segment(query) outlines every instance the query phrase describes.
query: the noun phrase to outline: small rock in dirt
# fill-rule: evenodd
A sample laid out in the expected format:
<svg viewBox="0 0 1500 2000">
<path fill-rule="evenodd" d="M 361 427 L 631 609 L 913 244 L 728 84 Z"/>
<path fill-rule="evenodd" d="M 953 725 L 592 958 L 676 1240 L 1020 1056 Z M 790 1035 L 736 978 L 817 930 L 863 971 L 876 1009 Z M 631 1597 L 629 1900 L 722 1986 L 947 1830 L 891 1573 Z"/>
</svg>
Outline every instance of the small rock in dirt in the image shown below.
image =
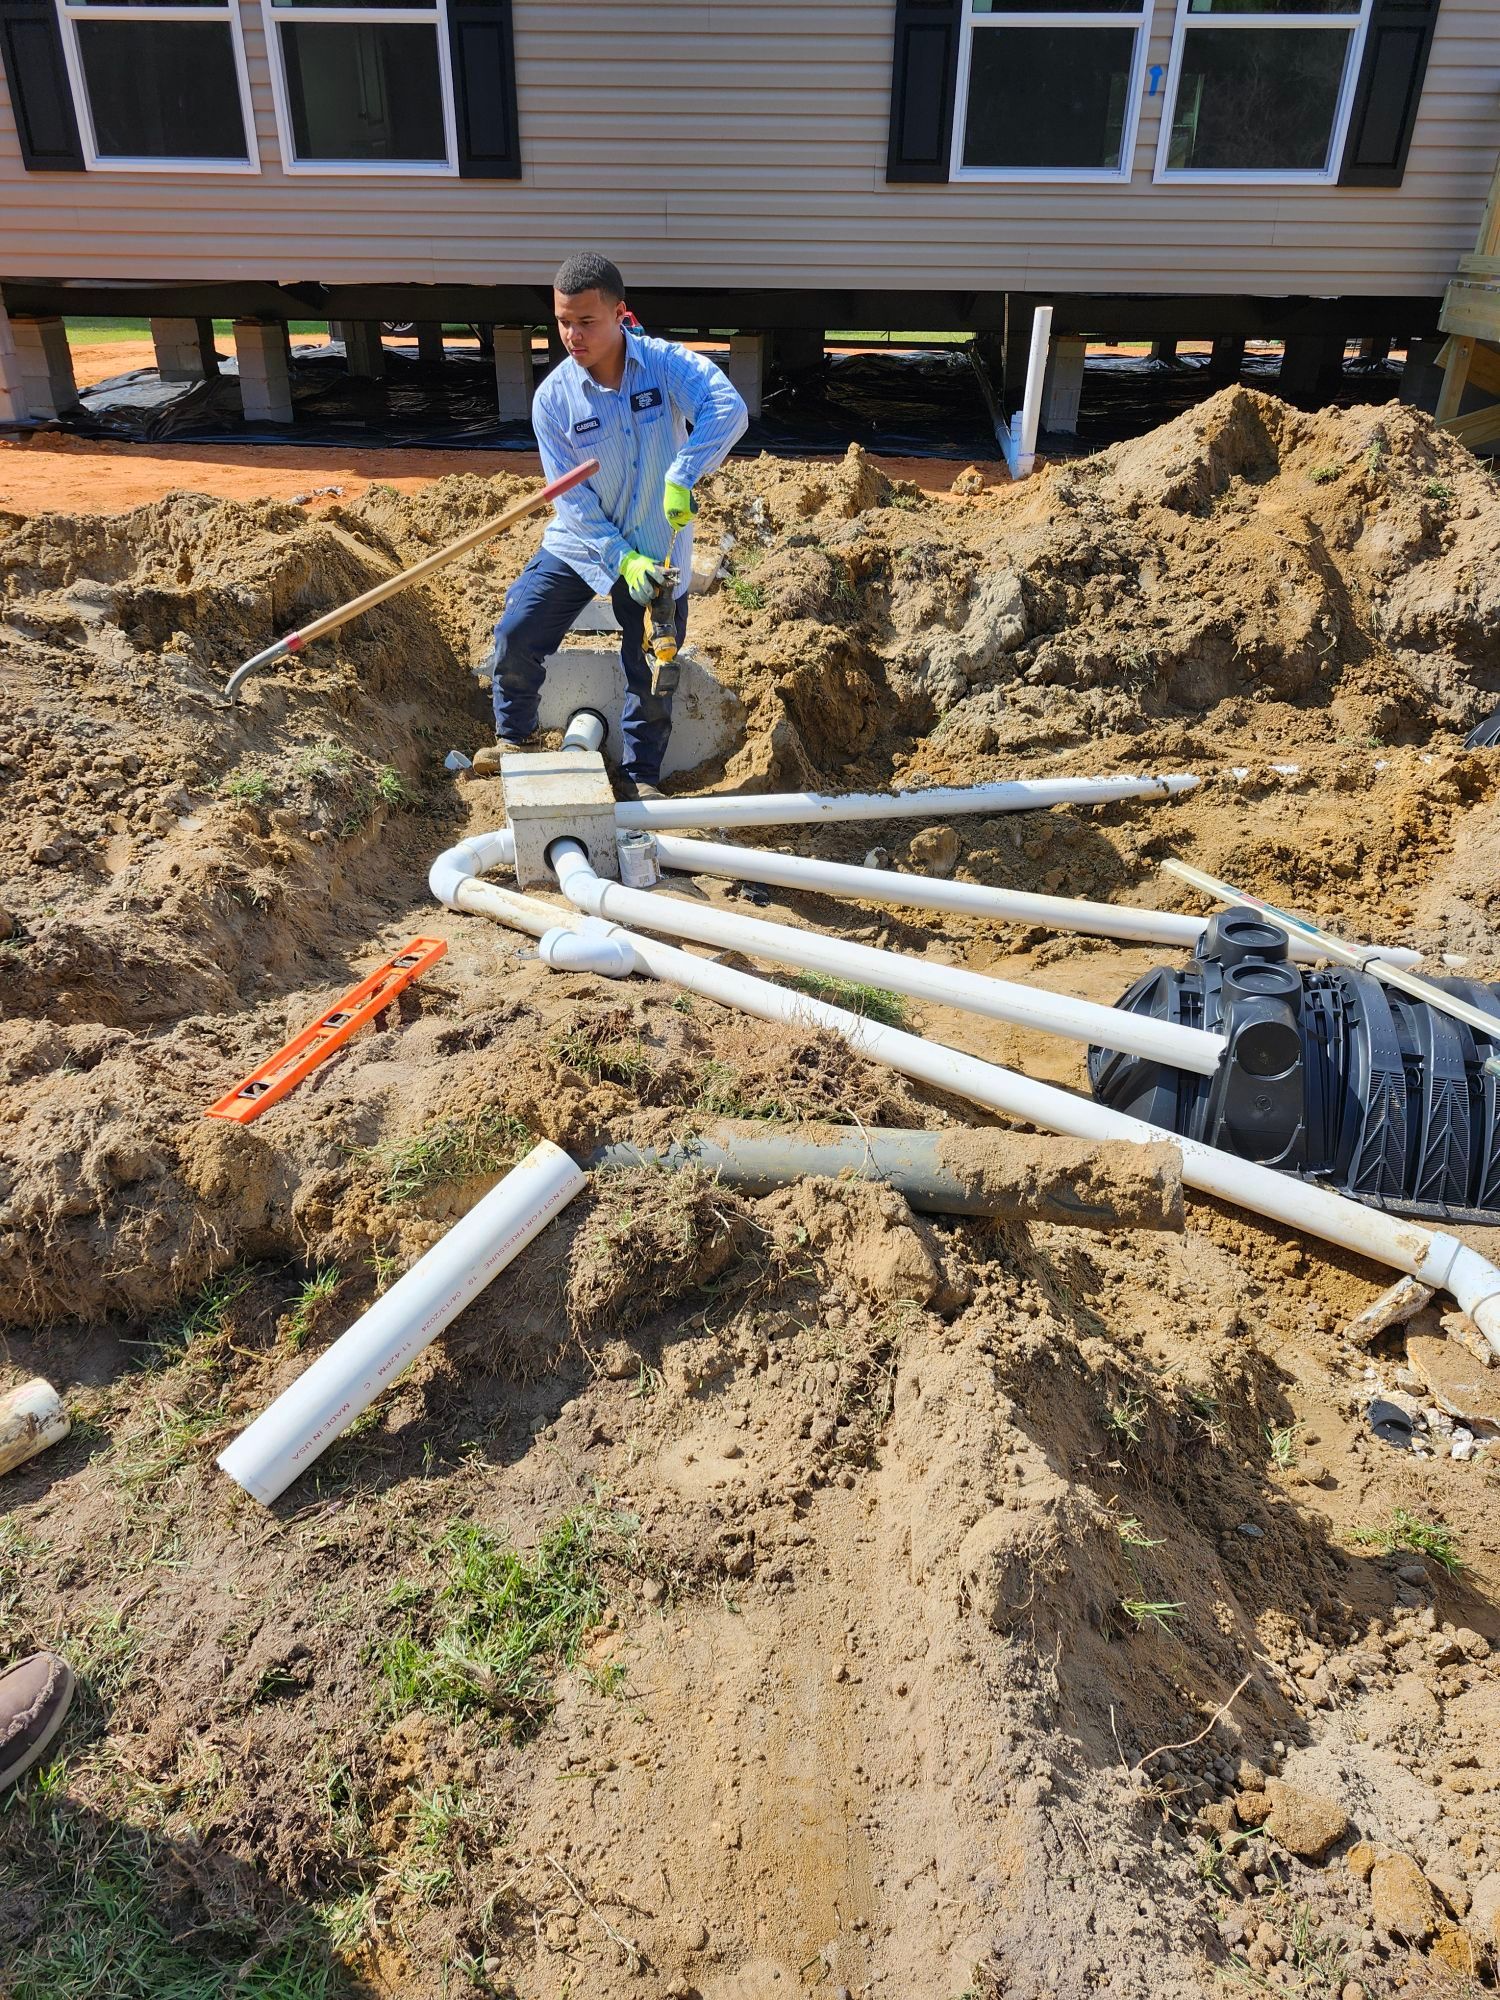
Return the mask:
<svg viewBox="0 0 1500 2000">
<path fill-rule="evenodd" d="M 1468 1912 L 1472 1899 L 1468 1887 L 1458 1876 L 1435 1870 L 1428 1870 L 1427 1880 L 1456 1917 L 1463 1918 Z"/>
<path fill-rule="evenodd" d="M 1500 1872 L 1493 1872 L 1483 1877 L 1472 1889 L 1468 1920 L 1470 1930 L 1479 1936 L 1491 1951 L 1500 1951 Z"/>
<path fill-rule="evenodd" d="M 683 1948 L 691 1952 L 700 1952 L 706 1948 L 709 1938 L 707 1927 L 700 1918 L 694 1916 L 683 1919 L 679 1926 L 678 1935 Z"/>
<path fill-rule="evenodd" d="M 959 857 L 959 842 L 956 830 L 947 824 L 923 829 L 912 838 L 907 851 L 912 868 L 940 877 L 952 875 Z"/>
<path fill-rule="evenodd" d="M 1488 1955 L 1478 1941 L 1462 1926 L 1451 1926 L 1440 1931 L 1430 1947 L 1430 1956 L 1466 1981 L 1475 1981 L 1484 1969 Z"/>
<path fill-rule="evenodd" d="M 1466 1658 L 1476 1662 L 1488 1659 L 1490 1651 L 1490 1643 L 1481 1634 L 1471 1628 L 1457 1628 L 1454 1635 Z"/>
<path fill-rule="evenodd" d="M 1246 1521 L 1238 1524 L 1236 1532 L 1247 1538 L 1256 1539 L 1263 1538 L 1265 1531 L 1255 1523 Z"/>
<path fill-rule="evenodd" d="M 1343 1985 L 1340 1995 L 1340 2000 L 1366 2000 L 1365 1989 L 1362 1984 L 1356 1981 L 1349 1981 Z"/>
<path fill-rule="evenodd" d="M 1352 1877 L 1359 1882 L 1367 1881 L 1378 1857 L 1376 1848 L 1370 1843 L 1361 1841 L 1350 1847 L 1345 1858 L 1346 1864 Z"/>
<path fill-rule="evenodd" d="M 892 858 L 889 848 L 876 846 L 867 851 L 863 859 L 863 865 L 867 868 L 876 870 L 887 871 L 891 868 Z"/>
<path fill-rule="evenodd" d="M 1234 1802 L 1235 1810 L 1241 1825 L 1248 1828 L 1258 1828 L 1266 1823 L 1272 1811 L 1272 1802 L 1267 1792 L 1262 1790 L 1239 1792 Z"/>
<path fill-rule="evenodd" d="M 949 490 L 958 497 L 975 497 L 986 489 L 984 476 L 977 466 L 971 464 L 963 469 L 955 478 Z"/>
<path fill-rule="evenodd" d="M 7 910 L 0 908 L 0 940 L 6 940 L 14 936 L 17 928 L 16 918 Z"/>
<path fill-rule="evenodd" d="M 1277 1779 L 1268 1782 L 1267 1793 L 1271 1807 L 1265 1823 L 1267 1832 L 1287 1850 L 1302 1859 L 1319 1860 L 1348 1832 L 1348 1816 L 1334 1800 L 1299 1791 Z"/>
<path fill-rule="evenodd" d="M 1438 1930 L 1440 1914 L 1436 1897 L 1416 1863 L 1410 1855 L 1398 1854 L 1375 1861 L 1370 1877 L 1373 1920 L 1377 1929 L 1416 1943 L 1423 1943 Z"/>
<path fill-rule="evenodd" d="M 1260 1767 L 1247 1760 L 1242 1759 L 1239 1763 L 1235 1774 L 1238 1784 L 1243 1791 L 1265 1791 L 1266 1777 Z"/>
<path fill-rule="evenodd" d="M 1429 1580 L 1425 1565 L 1421 1563 L 1413 1563 L 1400 1566 L 1395 1573 L 1401 1582 L 1413 1586 L 1424 1586 Z"/>
<path fill-rule="evenodd" d="M 1228 1836 L 1235 1828 L 1235 1808 L 1232 1802 L 1225 1800 L 1209 1802 L 1200 1807 L 1197 1816 L 1200 1823 L 1222 1838 Z"/>
<path fill-rule="evenodd" d="M 666 1593 L 665 1585 L 659 1578 L 646 1578 L 641 1587 L 641 1594 L 647 1604 L 658 1605 L 664 1600 Z"/>
<path fill-rule="evenodd" d="M 1450 1417 L 1500 1423 L 1500 1373 L 1485 1367 L 1458 1341 L 1409 1333 L 1406 1346 L 1409 1367 L 1418 1375 L 1436 1405 Z"/>
<path fill-rule="evenodd" d="M 625 1379 L 639 1372 L 640 1358 L 636 1350 L 624 1341 L 616 1340 L 607 1343 L 600 1356 L 600 1368 L 606 1378 L 616 1380 Z"/>
</svg>

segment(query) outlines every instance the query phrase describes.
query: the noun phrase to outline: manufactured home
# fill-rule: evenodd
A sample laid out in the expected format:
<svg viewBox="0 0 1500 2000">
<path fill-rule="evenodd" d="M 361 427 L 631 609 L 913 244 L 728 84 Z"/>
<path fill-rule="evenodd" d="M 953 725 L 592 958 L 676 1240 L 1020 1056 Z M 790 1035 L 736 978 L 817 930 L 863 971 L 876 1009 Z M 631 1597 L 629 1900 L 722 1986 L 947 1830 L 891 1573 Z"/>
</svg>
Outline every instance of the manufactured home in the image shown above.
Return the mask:
<svg viewBox="0 0 1500 2000">
<path fill-rule="evenodd" d="M 733 332 L 735 368 L 752 379 L 776 348 L 807 351 L 829 327 L 963 328 L 988 339 L 1009 372 L 1037 301 L 1051 302 L 1056 340 L 1089 334 L 1287 338 L 1288 361 L 1321 366 L 1349 335 L 1410 340 L 1434 333 L 1444 288 L 1473 246 L 1500 140 L 1500 4 L 1492 0 L 507 0 L 0 0 L 0 301 L 0 384 L 13 417 L 55 401 L 64 312 L 150 317 L 172 367 L 191 371 L 210 315 L 236 318 L 245 391 L 275 402 L 287 320 L 327 316 L 357 335 L 387 319 L 496 327 L 502 397 L 523 398 L 531 329 L 547 318 L 549 273 L 568 248 L 593 245 L 617 258 L 648 324 Z"/>
</svg>

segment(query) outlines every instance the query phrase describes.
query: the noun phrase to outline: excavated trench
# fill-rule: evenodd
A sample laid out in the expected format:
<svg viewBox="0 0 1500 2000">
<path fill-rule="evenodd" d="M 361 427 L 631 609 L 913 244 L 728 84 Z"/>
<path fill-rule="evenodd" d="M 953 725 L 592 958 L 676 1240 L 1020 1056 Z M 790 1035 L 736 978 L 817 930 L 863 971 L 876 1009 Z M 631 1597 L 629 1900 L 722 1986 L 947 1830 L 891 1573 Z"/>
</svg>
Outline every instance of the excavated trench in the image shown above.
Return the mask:
<svg viewBox="0 0 1500 2000">
<path fill-rule="evenodd" d="M 332 1992 L 627 1996 L 1196 1995 L 1230 1982 L 1315 1995 L 1460 1992 L 1488 1979 L 1500 1900 L 1494 1382 L 1443 1305 L 1357 1351 L 1342 1332 L 1387 1274 L 1198 1199 L 1183 1237 L 917 1218 L 889 1191 L 817 1181 L 751 1200 L 692 1175 L 601 1178 L 270 1516 L 247 1509 L 213 1469 L 213 1454 L 529 1143 L 661 1145 L 719 1118 L 952 1128 L 980 1117 L 848 1052 L 651 988 L 546 972 L 525 941 L 430 902 L 431 856 L 500 816 L 495 786 L 451 782 L 442 756 L 484 740 L 487 711 L 469 669 L 537 530 L 514 535 L 219 703 L 237 661 L 499 508 L 524 482 L 463 477 L 329 511 L 174 496 L 126 515 L 5 522 L 0 700 L 0 1303 L 10 1375 L 44 1372 L 70 1395 L 76 1436 L 8 1480 L 0 1594 L 13 1644 L 60 1643 L 85 1661 L 94 1691 L 45 1815 L 10 1815 L 0 1945 L 34 1992 L 56 1992 L 63 1853 L 143 1879 L 170 1946 L 217 1975 L 298 1945 Z M 1156 865 L 1171 852 L 1356 935 L 1463 956 L 1467 978 L 1500 977 L 1500 751 L 1464 751 L 1462 735 L 1500 700 L 1500 504 L 1491 475 L 1407 409 L 1298 412 L 1234 389 L 1150 435 L 1006 491 L 930 501 L 867 464 L 732 463 L 704 497 L 701 544 L 722 546 L 724 579 L 692 608 L 694 636 L 747 706 L 748 733 L 717 782 L 834 789 L 1181 767 L 1204 779 L 1187 799 L 956 822 L 959 874 L 1009 887 L 1198 909 Z M 1157 951 L 779 894 L 769 914 L 1109 1001 L 1162 957 Z M 445 960 L 339 1059 L 246 1129 L 204 1121 L 205 1105 L 414 934 L 446 938 Z M 485 1551 L 555 1549 L 559 1521 L 587 1542 L 581 1620 L 517 1697 L 464 1611 Z M 1080 1088 L 1083 1051 L 929 1008 L 925 1033 Z M 1416 1456 L 1379 1443 L 1365 1413 L 1377 1389 L 1432 1412 Z M 862 860 L 868 827 L 776 834 L 805 852 Z M 1444 1389 L 1463 1354 L 1477 1447 L 1459 1456 Z M 886 833 L 896 866 L 927 866 L 920 825 Z M 480 1665 L 452 1682 L 423 1666 L 467 1646 Z"/>
</svg>

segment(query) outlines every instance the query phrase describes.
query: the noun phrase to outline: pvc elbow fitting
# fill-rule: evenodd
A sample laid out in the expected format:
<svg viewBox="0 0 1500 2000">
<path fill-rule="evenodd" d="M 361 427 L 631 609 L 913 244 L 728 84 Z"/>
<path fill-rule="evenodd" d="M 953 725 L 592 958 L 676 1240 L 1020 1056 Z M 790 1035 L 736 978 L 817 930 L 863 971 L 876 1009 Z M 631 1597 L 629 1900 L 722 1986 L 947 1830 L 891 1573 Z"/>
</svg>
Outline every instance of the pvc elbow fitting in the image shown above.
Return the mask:
<svg viewBox="0 0 1500 2000">
<path fill-rule="evenodd" d="M 613 978 L 628 977 L 636 970 L 635 954 L 625 935 L 617 927 L 595 918 L 587 918 L 579 929 L 556 927 L 544 933 L 538 943 L 538 955 L 553 969 L 594 973 Z"/>
</svg>

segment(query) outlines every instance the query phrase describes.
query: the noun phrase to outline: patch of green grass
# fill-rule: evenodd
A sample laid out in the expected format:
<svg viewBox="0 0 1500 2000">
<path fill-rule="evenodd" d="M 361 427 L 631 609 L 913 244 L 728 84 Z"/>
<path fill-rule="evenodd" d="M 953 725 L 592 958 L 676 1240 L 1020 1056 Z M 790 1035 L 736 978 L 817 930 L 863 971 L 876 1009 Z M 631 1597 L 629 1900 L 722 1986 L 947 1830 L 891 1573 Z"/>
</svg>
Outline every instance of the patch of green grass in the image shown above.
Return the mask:
<svg viewBox="0 0 1500 2000">
<path fill-rule="evenodd" d="M 1121 1608 L 1136 1624 L 1139 1629 L 1144 1629 L 1148 1623 L 1154 1623 L 1164 1631 L 1171 1631 L 1170 1621 L 1176 1618 L 1186 1606 L 1181 1601 L 1154 1601 L 1135 1598 L 1121 1599 Z"/>
<path fill-rule="evenodd" d="M 761 1119 L 773 1122 L 792 1122 L 797 1116 L 797 1108 L 786 1100 L 768 1096 L 753 1096 L 744 1089 L 741 1073 L 734 1065 L 715 1059 L 709 1059 L 704 1063 L 698 1079 L 698 1091 L 691 1109 L 703 1114 L 718 1117 Z"/>
<path fill-rule="evenodd" d="M 1290 1425 L 1278 1427 L 1267 1425 L 1265 1433 L 1268 1445 L 1270 1460 L 1275 1469 L 1283 1471 L 1291 1469 L 1297 1463 L 1300 1453 L 1301 1423 L 1295 1421 Z"/>
<path fill-rule="evenodd" d="M 608 1020 L 580 1023 L 567 1032 L 553 1038 L 548 1049 L 554 1061 L 585 1076 L 592 1082 L 608 1081 L 627 1086 L 637 1086 L 653 1069 L 650 1055 L 635 1026 Z"/>
<path fill-rule="evenodd" d="M 468 1118 L 449 1118 L 409 1139 L 366 1150 L 359 1156 L 373 1161 L 384 1170 L 383 1200 L 392 1204 L 415 1199 L 434 1186 L 479 1175 L 507 1171 L 532 1137 L 523 1121 L 497 1106 L 488 1106 Z"/>
<path fill-rule="evenodd" d="M 315 744 L 304 746 L 294 757 L 291 767 L 292 776 L 299 782 L 318 786 L 335 784 L 351 775 L 355 766 L 355 756 L 353 750 L 331 738 L 325 738 Z"/>
<path fill-rule="evenodd" d="M 257 805 L 265 805 L 274 795 L 274 788 L 270 779 L 264 772 L 238 772 L 220 781 L 217 790 L 220 797 L 247 802 Z"/>
<path fill-rule="evenodd" d="M 1408 1552 L 1431 1559 L 1451 1575 L 1466 1567 L 1458 1553 L 1454 1533 L 1445 1526 L 1425 1521 L 1406 1508 L 1396 1508 L 1384 1525 L 1352 1530 L 1348 1539 L 1356 1545 L 1375 1548 L 1381 1555 Z"/>
<path fill-rule="evenodd" d="M 1332 482 L 1341 476 L 1344 467 L 1336 463 L 1326 463 L 1313 468 L 1308 475 L 1311 482 L 1319 485 Z"/>
<path fill-rule="evenodd" d="M 1377 427 L 1367 448 L 1365 460 L 1366 470 L 1372 474 L 1379 473 L 1389 454 L 1389 439 L 1383 427 Z"/>
<path fill-rule="evenodd" d="M 222 1338 L 228 1330 L 235 1305 L 250 1289 L 256 1279 L 253 1268 L 241 1262 L 210 1281 L 195 1297 L 164 1322 L 146 1346 L 144 1365 L 151 1370 L 169 1366 L 194 1347 Z"/>
<path fill-rule="evenodd" d="M 1163 1545 L 1163 1539 L 1149 1536 L 1138 1518 L 1133 1516 L 1119 1518 L 1115 1524 L 1117 1536 L 1127 1548 L 1148 1549 Z"/>
<path fill-rule="evenodd" d="M 813 997 L 888 1026 L 900 1028 L 907 1026 L 910 1006 L 904 997 L 883 989 L 812 971 L 794 974 L 788 982 L 794 988 Z"/>
<path fill-rule="evenodd" d="M 121 1444 L 113 1469 L 115 1479 L 122 1490 L 130 1494 L 159 1484 L 195 1457 L 203 1438 L 230 1424 L 231 1384 L 225 1383 L 213 1396 L 178 1404 L 157 1403 L 144 1425 Z"/>
<path fill-rule="evenodd" d="M 235 1919 L 180 1929 L 168 1922 L 153 1865 L 170 1866 L 170 1847 L 117 1823 L 84 1820 L 59 1802 L 41 1817 L 34 1855 L 11 1871 L 11 1891 L 37 1910 L 20 1951 L 11 1953 L 5 1971 L 7 2000 L 336 2000 L 352 1990 L 330 1951 L 327 1934 L 306 1913 L 292 1912 L 271 1930 Z"/>
<path fill-rule="evenodd" d="M 618 1698 L 624 1693 L 628 1677 L 628 1668 L 620 1661 L 607 1661 L 596 1667 L 586 1667 L 583 1671 L 583 1679 L 592 1692 L 604 1698 Z"/>
<path fill-rule="evenodd" d="M 382 1293 L 390 1288 L 403 1273 L 402 1259 L 399 1254 L 374 1249 L 370 1261 L 374 1273 L 377 1293 Z"/>
<path fill-rule="evenodd" d="M 605 1599 L 602 1566 L 605 1555 L 634 1531 L 634 1521 L 589 1506 L 560 1518 L 526 1554 L 472 1523 L 453 1524 L 437 1546 L 446 1574 L 424 1629 L 415 1620 L 385 1647 L 382 1663 L 391 1710 L 399 1715 L 418 1707 L 456 1720 L 485 1712 L 504 1719 L 517 1738 L 534 1733 L 553 1706 L 552 1677 L 560 1667 L 572 1665 L 583 1637 L 602 1615 Z"/>
<path fill-rule="evenodd" d="M 643 1360 L 639 1364 L 637 1380 L 630 1392 L 631 1398 L 639 1400 L 646 1400 L 656 1395 L 664 1385 L 664 1378 L 661 1371 L 651 1366 Z"/>
<path fill-rule="evenodd" d="M 394 766 L 386 764 L 377 768 L 372 784 L 375 795 L 383 804 L 395 809 L 409 808 L 416 803 L 415 796 Z"/>
<path fill-rule="evenodd" d="M 1127 1388 L 1117 1401 L 1106 1408 L 1105 1419 L 1106 1426 L 1116 1441 L 1123 1446 L 1138 1445 L 1143 1435 L 1147 1406 L 1146 1398 L 1137 1389 Z"/>
<path fill-rule="evenodd" d="M 748 611 L 758 611 L 764 608 L 765 594 L 763 587 L 744 577 L 732 577 L 727 584 L 728 592 L 739 606 Z"/>
<path fill-rule="evenodd" d="M 294 1353 L 302 1348 L 310 1334 L 319 1309 L 335 1295 L 342 1279 L 338 1267 L 328 1267 L 318 1271 L 304 1283 L 293 1302 L 285 1331 L 285 1343 Z"/>
<path fill-rule="evenodd" d="M 1440 479 L 1432 479 L 1427 482 L 1423 490 L 1425 497 L 1443 503 L 1452 502 L 1453 490 L 1450 484 Z"/>
</svg>

